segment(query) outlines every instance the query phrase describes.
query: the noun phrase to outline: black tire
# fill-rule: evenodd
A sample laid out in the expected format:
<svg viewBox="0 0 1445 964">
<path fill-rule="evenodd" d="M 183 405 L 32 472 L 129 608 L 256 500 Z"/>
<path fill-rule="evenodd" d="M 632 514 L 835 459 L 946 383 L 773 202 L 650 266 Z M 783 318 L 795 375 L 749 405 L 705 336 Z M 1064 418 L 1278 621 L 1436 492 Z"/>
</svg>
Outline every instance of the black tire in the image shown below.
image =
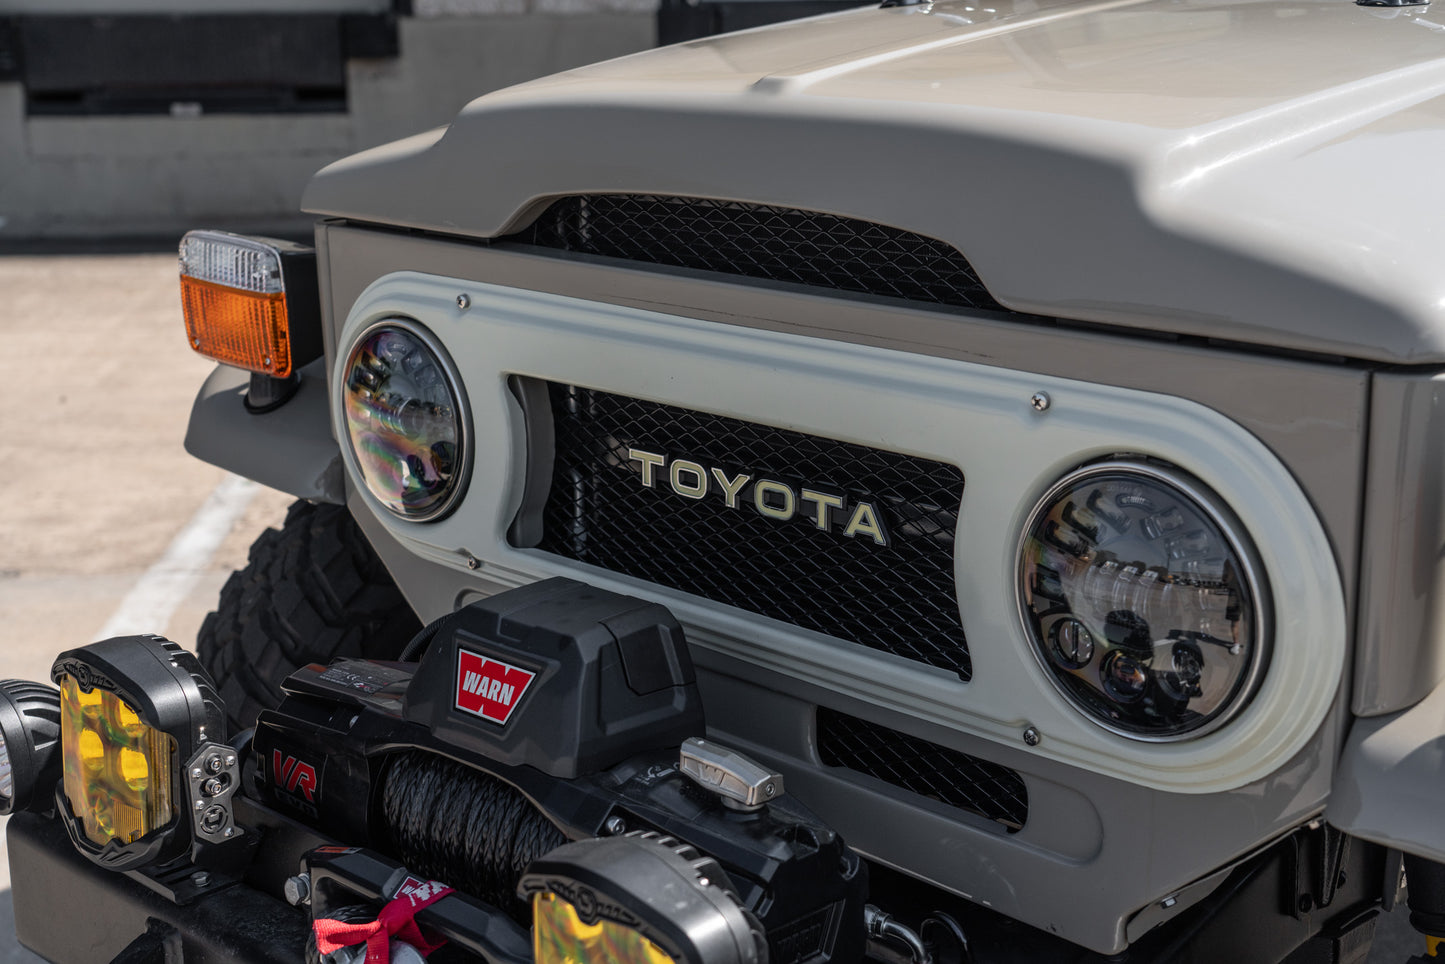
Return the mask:
<svg viewBox="0 0 1445 964">
<path fill-rule="evenodd" d="M 204 620 L 197 639 L 198 657 L 217 685 L 234 732 L 253 726 L 260 711 L 278 705 L 281 682 L 297 668 L 310 662 L 326 663 L 338 655 L 384 659 L 395 658 L 420 628 L 419 621 L 345 507 L 297 502 L 290 507 L 281 529 L 268 529 L 251 545 L 247 567 L 232 574 L 221 591 L 217 609 Z"/>
</svg>

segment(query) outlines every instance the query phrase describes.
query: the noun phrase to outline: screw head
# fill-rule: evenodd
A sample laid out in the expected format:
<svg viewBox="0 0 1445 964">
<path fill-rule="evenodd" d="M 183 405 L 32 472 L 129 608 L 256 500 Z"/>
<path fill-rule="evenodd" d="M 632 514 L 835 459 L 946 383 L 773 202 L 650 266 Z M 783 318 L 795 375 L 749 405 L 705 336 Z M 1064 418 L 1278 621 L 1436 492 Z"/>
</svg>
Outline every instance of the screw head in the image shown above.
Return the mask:
<svg viewBox="0 0 1445 964">
<path fill-rule="evenodd" d="M 1035 393 L 1031 396 L 1030 403 L 1033 409 L 1038 412 L 1043 412 L 1049 409 L 1051 405 L 1051 401 L 1050 396 L 1046 393 L 1041 391 Z"/>
<path fill-rule="evenodd" d="M 206 769 L 213 774 L 218 773 L 223 769 L 224 765 L 222 758 L 218 755 L 211 755 L 206 762 Z"/>
<path fill-rule="evenodd" d="M 471 302 L 469 296 L 465 294 L 459 294 L 456 299 L 456 303 L 459 310 L 466 311 L 470 306 Z"/>
<path fill-rule="evenodd" d="M 1031 747 L 1038 746 L 1042 740 L 1042 736 L 1039 730 L 1034 726 L 1030 725 L 1023 730 L 1022 737 L 1025 744 Z"/>
<path fill-rule="evenodd" d="M 225 758 L 224 762 L 227 767 L 234 766 L 237 761 L 237 757 L 229 753 Z"/>
<path fill-rule="evenodd" d="M 208 872 L 202 871 L 197 871 L 191 875 L 190 879 L 193 884 L 198 887 L 204 887 L 208 885 L 210 881 L 210 876 Z"/>
<path fill-rule="evenodd" d="M 776 787 L 774 783 L 769 782 L 764 785 L 763 790 L 764 796 L 771 798 L 776 795 Z"/>
<path fill-rule="evenodd" d="M 625 820 L 621 816 L 613 815 L 606 820 L 604 827 L 608 834 L 613 836 L 617 836 L 625 833 L 627 828 Z"/>
<path fill-rule="evenodd" d="M 480 560 L 473 556 L 468 555 L 466 561 L 467 568 L 470 570 L 478 570 L 481 566 Z"/>
<path fill-rule="evenodd" d="M 191 777 L 196 779 L 200 779 L 204 775 L 202 770 L 198 767 L 191 770 Z"/>
</svg>

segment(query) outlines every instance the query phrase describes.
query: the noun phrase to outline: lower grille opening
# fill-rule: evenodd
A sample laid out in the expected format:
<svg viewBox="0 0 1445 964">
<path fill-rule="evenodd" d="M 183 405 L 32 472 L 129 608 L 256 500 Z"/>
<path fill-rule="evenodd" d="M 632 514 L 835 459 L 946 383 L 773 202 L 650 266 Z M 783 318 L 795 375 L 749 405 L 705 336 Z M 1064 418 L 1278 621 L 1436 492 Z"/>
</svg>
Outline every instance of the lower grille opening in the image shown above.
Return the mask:
<svg viewBox="0 0 1445 964">
<path fill-rule="evenodd" d="M 821 706 L 817 710 L 817 744 L 824 765 L 848 769 L 998 823 L 1012 834 L 1025 826 L 1028 813 L 1028 792 L 1022 777 L 1012 769 Z"/>
</svg>

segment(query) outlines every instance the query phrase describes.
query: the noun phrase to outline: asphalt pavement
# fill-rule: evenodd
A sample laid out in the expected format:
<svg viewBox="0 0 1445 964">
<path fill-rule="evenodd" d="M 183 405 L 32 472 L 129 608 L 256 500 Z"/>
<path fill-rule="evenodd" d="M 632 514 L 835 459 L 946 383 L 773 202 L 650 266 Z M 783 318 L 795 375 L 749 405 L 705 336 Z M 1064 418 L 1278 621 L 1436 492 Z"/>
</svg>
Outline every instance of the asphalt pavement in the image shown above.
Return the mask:
<svg viewBox="0 0 1445 964">
<path fill-rule="evenodd" d="M 177 291 L 175 253 L 24 256 L 0 256 L 0 332 L 9 366 L 0 384 L 0 543 L 0 678 L 44 679 L 57 652 L 96 640 L 107 628 L 159 632 L 189 647 L 229 572 L 245 564 L 247 547 L 266 526 L 280 524 L 290 497 L 238 481 L 184 454 L 182 442 L 192 399 L 213 364 L 191 352 L 184 336 Z M 1398 964 L 1424 948 L 1399 911 L 1387 918 L 1369 964 Z M 9 869 L 0 837 L 0 964 L 40 961 L 16 944 L 12 923 Z"/>
</svg>

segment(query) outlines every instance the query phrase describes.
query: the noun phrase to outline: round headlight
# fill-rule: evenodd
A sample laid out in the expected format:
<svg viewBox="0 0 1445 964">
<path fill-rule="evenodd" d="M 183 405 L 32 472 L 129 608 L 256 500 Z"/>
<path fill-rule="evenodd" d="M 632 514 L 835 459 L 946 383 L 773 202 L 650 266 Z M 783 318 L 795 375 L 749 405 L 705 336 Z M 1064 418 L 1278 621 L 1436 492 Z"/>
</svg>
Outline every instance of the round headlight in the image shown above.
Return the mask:
<svg viewBox="0 0 1445 964">
<path fill-rule="evenodd" d="M 1244 705 L 1259 681 L 1267 656 L 1265 596 L 1259 566 L 1240 525 L 1214 495 L 1183 472 L 1149 462 L 1113 461 L 1082 467 L 1063 478 L 1046 493 L 1027 521 L 1019 560 L 1019 604 L 1041 665 L 1061 692 L 1094 721 L 1115 732 L 1139 739 L 1168 740 L 1196 736 L 1221 725 Z"/>
<path fill-rule="evenodd" d="M 460 382 L 439 344 L 419 327 L 399 319 L 391 319 L 366 330 L 350 351 L 343 379 L 343 408 L 352 451 L 368 491 L 385 507 L 402 518 L 419 521 L 439 518 L 452 508 L 463 489 L 469 459 Z"/>
</svg>

